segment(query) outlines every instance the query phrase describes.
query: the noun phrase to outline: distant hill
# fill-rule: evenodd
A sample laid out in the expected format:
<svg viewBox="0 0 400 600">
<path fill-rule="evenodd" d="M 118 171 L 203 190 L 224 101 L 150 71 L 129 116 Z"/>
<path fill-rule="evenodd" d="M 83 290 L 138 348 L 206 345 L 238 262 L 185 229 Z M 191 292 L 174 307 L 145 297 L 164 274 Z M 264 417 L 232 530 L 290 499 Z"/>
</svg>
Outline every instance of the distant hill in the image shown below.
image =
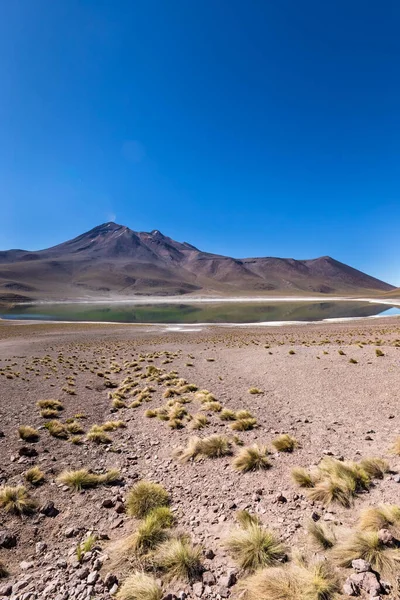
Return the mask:
<svg viewBox="0 0 400 600">
<path fill-rule="evenodd" d="M 151 232 L 136 232 L 126 227 L 109 222 L 101 225 L 71 240 L 48 249 L 37 251 L 12 250 L 0 251 L 0 299 L 14 298 L 68 299 L 105 296 L 209 294 L 226 296 L 250 294 L 254 295 L 361 294 L 391 292 L 395 287 L 326 256 L 310 260 L 300 260 L 277 258 L 249 258 L 239 259 L 203 252 L 190 244 L 177 242 L 155 230 Z"/>
</svg>

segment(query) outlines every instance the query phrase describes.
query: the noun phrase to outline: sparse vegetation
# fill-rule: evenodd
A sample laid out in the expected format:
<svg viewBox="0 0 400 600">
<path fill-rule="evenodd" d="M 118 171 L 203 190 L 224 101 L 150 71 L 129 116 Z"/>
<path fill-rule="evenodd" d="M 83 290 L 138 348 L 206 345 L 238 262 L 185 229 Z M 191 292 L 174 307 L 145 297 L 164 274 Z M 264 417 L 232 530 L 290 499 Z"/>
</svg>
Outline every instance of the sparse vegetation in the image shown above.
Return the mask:
<svg viewBox="0 0 400 600">
<path fill-rule="evenodd" d="M 78 491 L 88 488 L 92 488 L 101 485 L 111 485 L 119 482 L 121 478 L 118 469 L 112 469 L 103 474 L 95 474 L 86 469 L 74 470 L 67 470 L 60 474 L 57 478 L 58 483 L 65 485 L 73 490 Z"/>
<path fill-rule="evenodd" d="M 185 462 L 191 459 L 198 460 L 202 458 L 218 458 L 232 454 L 232 448 L 231 443 L 225 436 L 214 435 L 207 438 L 203 438 L 203 439 L 196 437 L 191 438 L 185 448 L 179 450 L 176 454 L 177 458 L 182 462 Z"/>
<path fill-rule="evenodd" d="M 346 567 L 350 567 L 353 560 L 361 558 L 365 560 L 371 564 L 375 570 L 386 576 L 392 575 L 399 569 L 400 561 L 400 549 L 387 547 L 380 537 L 378 532 L 374 531 L 354 531 L 343 541 L 338 542 L 333 551 L 333 555 L 340 566 Z"/>
<path fill-rule="evenodd" d="M 167 578 L 172 580 L 191 581 L 198 579 L 203 569 L 201 560 L 202 554 L 201 548 L 193 545 L 187 537 L 169 539 L 157 549 L 154 559 L 156 565 L 165 572 Z"/>
<path fill-rule="evenodd" d="M 251 387 L 248 391 L 249 391 L 249 393 L 254 395 L 258 394 L 262 394 L 263 392 L 259 388 L 255 387 Z"/>
<path fill-rule="evenodd" d="M 20 438 L 24 441 L 31 442 L 37 442 L 39 439 L 39 433 L 37 430 L 30 426 L 20 426 L 18 429 L 18 433 Z"/>
<path fill-rule="evenodd" d="M 334 571 L 328 562 L 318 562 L 309 566 L 305 564 L 292 564 L 285 566 L 262 569 L 241 582 L 240 587 L 244 593 L 244 600 L 335 600 L 340 589 L 339 583 Z"/>
<path fill-rule="evenodd" d="M 284 546 L 272 532 L 257 524 L 250 524 L 244 528 L 239 528 L 233 531 L 225 543 L 225 546 L 230 554 L 237 563 L 240 568 L 248 571 L 252 571 L 267 566 L 271 566 L 276 564 L 283 560 L 286 555 L 286 550 Z"/>
<path fill-rule="evenodd" d="M 39 467 L 35 466 L 25 472 L 24 476 L 25 480 L 35 486 L 40 485 L 45 481 L 45 476 L 43 472 L 41 471 Z"/>
<path fill-rule="evenodd" d="M 25 487 L 21 486 L 11 487 L 13 486 L 2 486 L 0 489 L 0 509 L 2 509 L 9 513 L 21 516 L 30 514 L 34 512 L 36 508 L 36 503 L 29 495 Z"/>
<path fill-rule="evenodd" d="M 335 545 L 336 539 L 333 533 L 326 524 L 321 523 L 310 520 L 307 526 L 307 530 L 317 546 L 322 549 L 325 550 L 332 548 Z"/>
<path fill-rule="evenodd" d="M 250 513 L 246 510 L 240 510 L 236 512 L 236 519 L 240 527 L 245 528 L 249 527 L 251 525 L 257 525 L 261 526 L 261 524 L 260 520 L 258 516 Z"/>
<path fill-rule="evenodd" d="M 299 443 L 295 438 L 288 434 L 283 434 L 272 440 L 272 444 L 278 452 L 293 452 L 293 450 L 299 447 Z"/>
<path fill-rule="evenodd" d="M 50 435 L 59 439 L 66 439 L 70 436 L 69 435 L 68 431 L 65 425 L 56 420 L 53 420 L 46 422 L 44 426 L 46 427 L 50 434 Z"/>
<path fill-rule="evenodd" d="M 145 572 L 136 571 L 125 579 L 116 596 L 117 600 L 161 600 L 163 596 L 161 588 L 154 578 L 144 573 Z"/>
<path fill-rule="evenodd" d="M 362 531 L 377 531 L 384 529 L 394 530 L 396 534 L 400 534 L 400 506 L 388 504 L 383 504 L 376 507 L 368 507 L 361 512 L 359 520 L 358 529 Z"/>
<path fill-rule="evenodd" d="M 254 471 L 258 470 L 267 469 L 272 466 L 268 458 L 269 453 L 266 447 L 261 447 L 256 444 L 243 448 L 234 459 L 233 464 L 235 470 L 242 472 Z"/>
<path fill-rule="evenodd" d="M 160 484 L 148 481 L 141 481 L 132 488 L 128 494 L 126 501 L 126 508 L 128 515 L 138 518 L 142 518 L 148 515 L 152 510 L 162 506 L 167 506 L 169 503 L 169 494 Z"/>
<path fill-rule="evenodd" d="M 86 436 L 89 441 L 92 441 L 97 444 L 109 444 L 113 442 L 110 436 L 108 436 L 101 426 L 97 425 L 93 425 L 90 429 Z"/>
</svg>

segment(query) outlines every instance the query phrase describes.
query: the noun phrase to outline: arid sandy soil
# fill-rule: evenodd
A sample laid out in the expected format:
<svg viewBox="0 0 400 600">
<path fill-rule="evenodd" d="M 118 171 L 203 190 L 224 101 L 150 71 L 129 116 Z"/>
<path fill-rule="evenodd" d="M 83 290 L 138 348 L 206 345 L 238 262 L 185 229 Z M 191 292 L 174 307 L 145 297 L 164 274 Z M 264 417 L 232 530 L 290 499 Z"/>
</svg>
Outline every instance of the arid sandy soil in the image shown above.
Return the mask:
<svg viewBox="0 0 400 600">
<path fill-rule="evenodd" d="M 155 327 L 105 325 L 0 323 L 0 485 L 24 485 L 39 507 L 31 516 L 16 517 L 0 509 L 0 558 L 10 575 L 0 581 L 0 595 L 22 600 L 41 598 L 108 598 L 115 592 L 114 575 L 122 582 L 128 571 L 112 563 L 113 543 L 134 532 L 139 524 L 124 512 L 124 501 L 133 484 L 142 479 L 159 482 L 168 490 L 179 529 L 190 535 L 193 542 L 202 546 L 205 574 L 196 581 L 169 582 L 157 571 L 166 598 L 213 598 L 236 597 L 239 587 L 233 584 L 245 576 L 223 545 L 235 523 L 236 510 L 245 509 L 255 514 L 287 544 L 289 554 L 298 549 L 312 559 L 322 554 L 311 542 L 305 526 L 311 517 L 341 531 L 354 526 L 363 507 L 399 502 L 400 458 L 388 451 L 400 433 L 399 409 L 400 323 L 396 318 L 352 323 L 283 327 L 271 329 L 220 329 L 212 326 L 197 332 L 161 332 Z M 357 461 L 370 456 L 387 459 L 391 471 L 357 496 L 348 509 L 335 502 L 327 506 L 309 500 L 305 491 L 292 481 L 291 472 L 295 466 L 310 467 L 327 455 Z M 199 431 L 192 431 L 187 417 L 179 429 L 170 428 L 167 421 L 145 417 L 145 411 L 166 405 L 167 382 L 159 376 L 172 371 L 200 390 L 208 389 L 225 409 L 250 411 L 257 421 L 257 428 L 237 433 L 217 413 L 205 409 L 194 390 L 182 393 L 189 401 L 183 405 L 189 414 L 205 413 L 209 424 Z M 244 474 L 233 470 L 233 456 L 180 463 L 173 454 L 193 436 L 208 437 L 214 433 L 230 438 L 234 456 L 242 449 L 232 441 L 235 434 L 245 446 L 256 443 L 270 447 L 271 469 Z M 59 399 L 64 407 L 59 420 L 64 424 L 76 414 L 85 414 L 79 421 L 87 433 L 92 425 L 119 419 L 127 425 L 110 433 L 112 444 L 97 444 L 82 435 L 80 444 L 50 436 L 36 403 L 44 399 Z M 64 469 L 90 468 L 98 474 L 116 466 L 121 472 L 120 484 L 73 492 L 55 480 Z M 138 384 L 131 390 L 152 388 L 134 408 L 127 408 L 137 398 L 128 391 L 122 401 L 126 407 L 112 408 L 112 397 L 129 375 Z M 276 452 L 271 443 L 280 433 L 290 433 L 301 445 L 291 453 Z M 37 488 L 24 481 L 24 473 L 35 464 L 45 473 L 45 482 Z M 91 531 L 97 539 L 94 547 L 79 563 L 75 548 Z M 39 439 L 35 444 L 19 440 L 18 426 L 29 425 L 39 430 Z M 335 567 L 340 580 L 340 597 L 345 598 L 343 583 L 355 570 Z M 55 516 L 45 515 L 47 503 L 54 502 Z M 6 533 L 17 539 L 1 546 Z M 387 598 L 398 598 L 392 588 Z M 36 451 L 28 457 L 23 448 Z M 248 393 L 253 386 L 262 393 Z M 374 597 L 361 590 L 361 597 Z M 149 366 L 157 366 L 156 376 Z"/>
</svg>

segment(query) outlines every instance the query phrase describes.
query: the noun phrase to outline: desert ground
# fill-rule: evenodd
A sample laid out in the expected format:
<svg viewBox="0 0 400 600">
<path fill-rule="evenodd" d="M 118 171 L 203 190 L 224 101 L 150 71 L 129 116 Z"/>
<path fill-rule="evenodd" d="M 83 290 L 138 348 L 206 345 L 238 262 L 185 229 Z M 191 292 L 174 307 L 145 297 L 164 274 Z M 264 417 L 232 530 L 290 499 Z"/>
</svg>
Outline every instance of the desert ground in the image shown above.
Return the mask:
<svg viewBox="0 0 400 600">
<path fill-rule="evenodd" d="M 399 414 L 400 320 L 391 318 L 351 322 L 265 328 L 224 328 L 209 326 L 187 331 L 168 331 L 158 326 L 0 322 L 0 596 L 17 600 L 107 599 L 114 597 L 128 600 L 245 598 L 251 600 L 327 600 L 357 595 L 361 598 L 399 598 L 397 582 L 399 515 L 394 508 L 400 493 L 400 418 Z M 153 481 L 166 489 L 170 511 L 162 525 L 143 534 L 148 511 L 138 511 L 137 484 Z M 147 573 L 148 595 L 132 595 L 124 581 L 135 573 Z M 262 537 L 266 530 L 272 532 L 276 548 L 257 553 L 257 534 Z M 278 579 L 285 588 L 279 597 L 261 579 Z M 172 549 L 174 543 L 181 544 L 181 555 L 163 561 L 163 551 Z M 256 443 L 256 461 L 249 462 L 244 450 Z M 77 480 L 69 472 L 87 469 L 88 479 Z M 293 468 L 312 469 L 293 479 Z M 366 509 L 384 504 L 387 509 L 368 513 Z M 193 437 L 212 440 L 207 449 Z M 23 485 L 15 499 L 10 489 Z M 365 545 L 352 543 L 357 534 Z M 339 465 L 347 465 L 349 471 L 343 474 Z"/>
</svg>

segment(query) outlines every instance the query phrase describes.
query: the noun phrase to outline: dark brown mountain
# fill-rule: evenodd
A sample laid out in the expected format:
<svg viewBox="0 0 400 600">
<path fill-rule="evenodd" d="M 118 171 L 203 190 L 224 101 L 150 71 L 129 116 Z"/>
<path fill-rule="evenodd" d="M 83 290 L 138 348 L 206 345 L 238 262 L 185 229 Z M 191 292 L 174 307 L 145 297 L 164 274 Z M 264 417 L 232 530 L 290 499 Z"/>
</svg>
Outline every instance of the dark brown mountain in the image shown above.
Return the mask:
<svg viewBox="0 0 400 600">
<path fill-rule="evenodd" d="M 311 260 L 301 260 L 274 258 L 252 258 L 238 259 L 202 252 L 190 244 L 177 242 L 155 230 L 149 233 L 133 231 L 126 227 L 112 223 L 106 223 L 62 244 L 40 251 L 9 250 L 0 252 L 0 298 L 47 298 L 71 299 L 81 297 L 145 295 L 207 294 L 223 295 L 320 294 L 374 294 L 391 291 L 394 287 L 326 256 Z"/>
</svg>

